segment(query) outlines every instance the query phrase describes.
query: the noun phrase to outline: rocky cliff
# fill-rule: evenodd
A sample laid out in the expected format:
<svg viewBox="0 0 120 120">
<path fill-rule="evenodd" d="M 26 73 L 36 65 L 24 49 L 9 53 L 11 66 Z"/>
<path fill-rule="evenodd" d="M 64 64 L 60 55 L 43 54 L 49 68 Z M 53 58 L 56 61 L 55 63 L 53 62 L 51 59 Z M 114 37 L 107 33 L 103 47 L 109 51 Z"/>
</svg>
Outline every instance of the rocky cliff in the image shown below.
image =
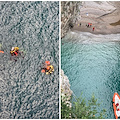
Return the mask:
<svg viewBox="0 0 120 120">
<path fill-rule="evenodd" d="M 61 76 L 60 74 L 61 78 L 61 95 L 63 99 L 63 97 L 67 98 L 67 101 L 65 101 L 71 105 L 70 101 L 72 94 L 72 90 L 70 88 L 69 80 L 67 76 L 65 75 L 63 70 L 61 70 Z"/>
<path fill-rule="evenodd" d="M 94 34 L 111 34 L 120 33 L 120 1 L 85 1 L 79 2 L 80 1 L 76 2 L 62 2 L 61 7 L 61 24 L 62 22 L 61 31 L 61 37 L 64 37 L 69 30 L 75 31 L 73 30 L 75 30 L 83 32 L 90 32 Z M 92 23 L 92 27 L 88 28 L 85 25 L 89 23 Z M 96 30 L 92 31 L 92 28 L 93 27 L 95 27 L 95 29 Z M 79 25 L 81 22 L 81 26 Z"/>
<path fill-rule="evenodd" d="M 83 2 L 75 1 L 62 1 L 61 4 L 61 38 L 63 38 L 69 30 L 69 29 L 73 28 L 73 27 L 76 22 L 76 21 L 80 20 L 80 11 L 81 3 Z"/>
</svg>

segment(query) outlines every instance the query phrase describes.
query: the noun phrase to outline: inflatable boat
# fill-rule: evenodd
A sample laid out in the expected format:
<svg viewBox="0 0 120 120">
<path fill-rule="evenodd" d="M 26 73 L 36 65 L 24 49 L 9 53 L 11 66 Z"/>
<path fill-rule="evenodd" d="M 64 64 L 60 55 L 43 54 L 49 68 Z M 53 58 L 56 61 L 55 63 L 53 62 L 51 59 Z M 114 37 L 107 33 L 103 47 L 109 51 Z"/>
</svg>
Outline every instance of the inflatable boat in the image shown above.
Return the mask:
<svg viewBox="0 0 120 120">
<path fill-rule="evenodd" d="M 115 118 L 118 119 L 120 116 L 120 95 L 119 97 L 118 93 L 114 93 L 113 98 L 113 106 Z"/>
</svg>

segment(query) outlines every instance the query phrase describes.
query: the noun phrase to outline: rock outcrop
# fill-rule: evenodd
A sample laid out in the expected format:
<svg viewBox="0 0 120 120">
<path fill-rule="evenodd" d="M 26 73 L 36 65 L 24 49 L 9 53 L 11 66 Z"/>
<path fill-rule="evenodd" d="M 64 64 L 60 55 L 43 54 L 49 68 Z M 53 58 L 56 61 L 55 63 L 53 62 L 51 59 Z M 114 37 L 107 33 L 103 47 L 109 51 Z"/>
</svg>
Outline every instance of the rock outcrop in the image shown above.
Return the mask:
<svg viewBox="0 0 120 120">
<path fill-rule="evenodd" d="M 71 105 L 70 101 L 72 94 L 72 90 L 70 88 L 69 80 L 67 76 L 65 75 L 63 70 L 61 70 L 61 93 L 62 99 L 64 97 L 68 100 L 65 102 L 70 104 L 71 107 Z"/>
<path fill-rule="evenodd" d="M 62 1 L 61 4 L 61 38 L 63 38 L 69 30 L 69 29 L 73 28 L 73 27 L 76 22 L 76 21 L 80 20 L 80 8 L 81 2 L 77 1 Z"/>
</svg>

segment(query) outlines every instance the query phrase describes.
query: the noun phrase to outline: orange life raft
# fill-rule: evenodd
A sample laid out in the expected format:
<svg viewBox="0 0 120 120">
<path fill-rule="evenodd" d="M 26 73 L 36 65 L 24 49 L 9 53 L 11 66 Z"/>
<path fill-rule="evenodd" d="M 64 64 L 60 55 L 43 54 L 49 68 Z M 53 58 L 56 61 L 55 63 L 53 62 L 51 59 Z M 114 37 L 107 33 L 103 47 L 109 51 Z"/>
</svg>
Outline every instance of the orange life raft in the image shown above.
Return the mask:
<svg viewBox="0 0 120 120">
<path fill-rule="evenodd" d="M 4 53 L 4 51 L 0 51 L 0 53 Z"/>
<path fill-rule="evenodd" d="M 113 107 L 116 120 L 117 119 L 118 119 L 119 116 L 120 118 L 120 95 L 119 97 L 118 93 L 114 93 L 113 98 Z"/>
</svg>

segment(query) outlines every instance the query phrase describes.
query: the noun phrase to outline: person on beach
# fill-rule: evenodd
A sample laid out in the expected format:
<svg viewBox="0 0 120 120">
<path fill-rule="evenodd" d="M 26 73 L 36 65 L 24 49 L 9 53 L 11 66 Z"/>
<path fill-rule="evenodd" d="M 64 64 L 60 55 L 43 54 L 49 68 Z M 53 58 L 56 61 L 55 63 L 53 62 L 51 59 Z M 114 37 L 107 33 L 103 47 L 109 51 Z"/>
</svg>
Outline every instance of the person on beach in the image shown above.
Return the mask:
<svg viewBox="0 0 120 120">
<path fill-rule="evenodd" d="M 89 27 L 89 24 L 86 24 L 87 27 Z"/>
<path fill-rule="evenodd" d="M 88 23 L 88 24 L 90 28 L 90 23 Z"/>
<path fill-rule="evenodd" d="M 93 32 L 95 28 L 96 27 L 93 27 Z"/>
<path fill-rule="evenodd" d="M 92 25 L 92 23 L 90 23 L 90 28 Z"/>
<path fill-rule="evenodd" d="M 89 28 L 89 24 L 88 22 L 88 26 Z"/>
<path fill-rule="evenodd" d="M 81 22 L 80 24 L 77 25 L 80 26 L 81 26 Z"/>
<path fill-rule="evenodd" d="M 89 23 L 85 26 L 90 27 L 90 23 Z"/>
</svg>

